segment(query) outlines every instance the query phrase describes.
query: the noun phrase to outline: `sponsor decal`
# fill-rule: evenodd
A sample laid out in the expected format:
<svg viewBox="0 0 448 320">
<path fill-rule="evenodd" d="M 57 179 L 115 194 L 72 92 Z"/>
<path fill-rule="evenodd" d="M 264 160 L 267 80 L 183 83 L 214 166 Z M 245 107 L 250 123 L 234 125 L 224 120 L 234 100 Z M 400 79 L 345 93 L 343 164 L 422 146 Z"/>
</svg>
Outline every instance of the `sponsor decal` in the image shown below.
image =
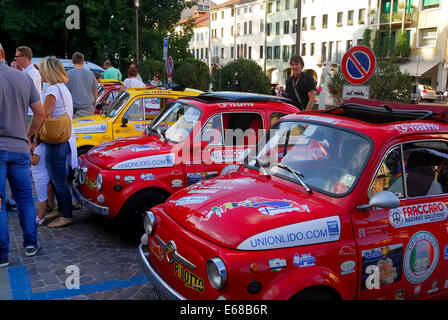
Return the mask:
<svg viewBox="0 0 448 320">
<path fill-rule="evenodd" d="M 408 206 L 396 208 L 389 211 L 389 220 L 391 225 L 395 228 L 399 228 L 423 224 L 427 223 L 443 221 L 446 220 L 448 213 L 448 209 L 445 203 L 441 202 L 434 202 L 432 203 L 428 203 Z"/>
<path fill-rule="evenodd" d="M 129 160 L 121 162 L 117 164 L 112 167 L 113 170 L 119 170 L 138 169 L 155 168 L 170 167 L 174 166 L 175 154 L 161 154 L 163 155 L 158 155 L 142 157 Z"/>
<path fill-rule="evenodd" d="M 401 289 L 397 290 L 395 297 L 395 300 L 404 300 L 404 289 Z"/>
<path fill-rule="evenodd" d="M 137 131 L 144 131 L 147 126 L 149 126 L 149 123 L 138 123 L 134 124 L 134 130 Z"/>
<path fill-rule="evenodd" d="M 132 182 L 136 180 L 134 176 L 125 176 L 124 178 L 124 182 L 127 183 Z"/>
<path fill-rule="evenodd" d="M 174 261 L 174 273 L 180 280 L 184 282 L 186 287 L 197 291 L 202 294 L 204 290 L 204 280 L 191 272 L 178 263 Z"/>
<path fill-rule="evenodd" d="M 200 189 L 198 190 L 191 190 L 187 193 L 193 193 L 208 194 L 212 194 L 218 192 L 218 190 L 214 189 Z"/>
<path fill-rule="evenodd" d="M 371 249 L 362 251 L 361 290 L 368 289 L 366 285 L 369 274 L 367 270 L 370 266 L 374 266 L 378 267 L 379 273 L 379 286 L 390 284 L 396 282 L 401 281 L 402 276 L 403 244 L 398 244 Z"/>
<path fill-rule="evenodd" d="M 151 180 L 155 180 L 155 176 L 151 173 L 145 173 L 147 174 L 142 173 L 140 177 L 141 180 L 147 181 Z"/>
<path fill-rule="evenodd" d="M 438 280 L 436 279 L 432 282 L 431 289 L 426 292 L 429 294 L 431 294 L 436 292 L 439 291 L 438 284 Z"/>
<path fill-rule="evenodd" d="M 384 233 L 384 229 L 386 229 L 390 227 L 388 224 L 381 224 L 383 225 L 378 225 L 372 226 L 365 228 L 359 228 L 358 231 L 358 235 L 360 238 L 364 238 L 368 236 L 376 235 L 377 234 Z"/>
<path fill-rule="evenodd" d="M 149 239 L 149 247 L 153 255 L 160 261 L 162 261 L 164 258 L 164 252 L 161 246 L 157 244 L 151 239 Z"/>
<path fill-rule="evenodd" d="M 241 165 L 228 165 L 221 171 L 220 175 L 224 175 L 230 173 L 237 172 L 240 166 Z"/>
<path fill-rule="evenodd" d="M 175 170 L 171 171 L 170 175 L 182 175 L 182 172 L 179 170 Z"/>
<path fill-rule="evenodd" d="M 355 271 L 356 262 L 352 260 L 350 260 L 342 263 L 340 267 L 341 271 L 341 275 L 344 275 L 354 273 Z"/>
<path fill-rule="evenodd" d="M 239 162 L 243 161 L 245 155 L 245 151 L 244 149 L 240 149 L 238 150 L 224 150 L 212 151 L 210 155 L 210 159 L 214 162 L 216 163 L 229 162 Z"/>
<path fill-rule="evenodd" d="M 341 256 L 348 255 L 354 255 L 355 253 L 355 248 L 350 246 L 346 246 L 342 247 L 339 251 L 339 255 L 343 255 Z"/>
<path fill-rule="evenodd" d="M 204 202 L 210 198 L 207 196 L 186 196 L 188 197 L 183 197 L 176 201 L 176 207 L 177 205 L 194 204 L 199 204 Z"/>
<path fill-rule="evenodd" d="M 86 183 L 89 188 L 89 189 L 93 189 L 96 190 L 97 188 L 97 184 L 95 180 L 91 179 L 90 178 L 86 176 Z"/>
<path fill-rule="evenodd" d="M 98 124 L 94 125 L 88 125 L 80 127 L 75 127 L 74 130 L 75 134 L 92 133 L 103 133 L 107 131 L 107 124 Z"/>
<path fill-rule="evenodd" d="M 406 248 L 403 264 L 405 275 L 408 281 L 414 284 L 418 284 L 428 279 L 434 271 L 437 265 L 439 258 L 439 246 L 435 237 L 430 233 L 426 231 L 420 231 L 413 235 L 409 241 Z"/>
<path fill-rule="evenodd" d="M 187 181 L 188 185 L 194 184 L 198 182 L 206 180 L 218 176 L 217 171 L 213 171 L 215 172 L 207 172 L 191 173 L 187 173 Z"/>
<path fill-rule="evenodd" d="M 95 121 L 92 119 L 83 119 L 75 121 L 78 123 L 82 123 L 93 122 Z"/>
<path fill-rule="evenodd" d="M 413 292 L 413 296 L 414 298 L 418 298 L 420 297 L 421 289 L 421 285 L 419 285 L 415 287 Z"/>
<path fill-rule="evenodd" d="M 254 103 L 244 102 L 239 103 L 235 102 L 231 102 L 227 103 L 218 103 L 218 106 L 222 108 L 237 107 L 245 107 L 247 108 L 254 107 Z"/>
<path fill-rule="evenodd" d="M 403 134 L 406 133 L 411 133 L 425 131 L 435 131 L 440 130 L 440 129 L 439 125 L 433 124 L 424 124 L 420 123 L 418 124 L 407 124 L 395 125 L 395 127 L 399 132 Z"/>
<path fill-rule="evenodd" d="M 272 259 L 270 260 L 269 261 L 270 271 L 279 271 L 286 267 L 286 260 L 284 259 Z"/>
<path fill-rule="evenodd" d="M 323 243 L 336 241 L 340 239 L 340 221 L 338 216 L 334 216 L 330 217 L 324 218 L 298 223 L 273 229 L 252 236 L 242 242 L 237 248 L 241 250 L 262 250 L 292 247 Z"/>
<path fill-rule="evenodd" d="M 92 139 L 92 136 L 90 135 L 83 135 L 83 137 L 81 138 L 86 139 Z"/>
<path fill-rule="evenodd" d="M 230 210 L 241 207 L 250 207 L 257 208 L 260 213 L 271 216 L 282 213 L 297 211 L 298 212 L 310 212 L 310 211 L 307 205 L 301 205 L 289 200 L 275 200 L 255 197 L 239 202 L 229 202 L 219 206 L 215 206 L 208 212 L 206 212 L 205 217 L 200 218 L 201 221 L 208 221 L 213 215 L 217 215 L 218 217 L 222 217 L 222 214 Z"/>
<path fill-rule="evenodd" d="M 180 179 L 174 179 L 176 180 L 172 180 L 172 187 L 182 187 L 183 181 Z"/>
<path fill-rule="evenodd" d="M 301 268 L 306 267 L 315 266 L 315 257 L 314 257 L 310 254 L 302 254 L 300 257 L 298 253 L 296 253 L 293 259 L 293 265 Z"/>
</svg>

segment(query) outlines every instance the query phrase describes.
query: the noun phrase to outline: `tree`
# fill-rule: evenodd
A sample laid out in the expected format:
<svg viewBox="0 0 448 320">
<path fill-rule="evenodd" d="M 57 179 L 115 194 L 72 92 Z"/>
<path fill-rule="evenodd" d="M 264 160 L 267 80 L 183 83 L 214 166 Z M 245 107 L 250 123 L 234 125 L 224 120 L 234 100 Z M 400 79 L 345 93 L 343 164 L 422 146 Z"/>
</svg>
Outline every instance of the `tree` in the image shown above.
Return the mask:
<svg viewBox="0 0 448 320">
<path fill-rule="evenodd" d="M 209 69 L 207 64 L 199 60 L 192 58 L 188 58 L 175 63 L 175 67 L 173 77 L 175 82 L 186 86 L 192 88 L 198 89 L 204 91 L 208 91 L 211 78 Z"/>
<path fill-rule="evenodd" d="M 401 73 L 397 64 L 387 60 L 378 60 L 373 76 L 363 85 L 369 85 L 370 87 L 371 99 L 395 102 L 410 102 L 412 91 L 412 86 L 413 84 L 410 75 Z M 344 84 L 348 85 L 349 84 L 339 68 L 333 75 L 329 83 L 329 91 L 337 105 L 342 101 L 342 89 Z"/>
<path fill-rule="evenodd" d="M 213 80 L 213 91 L 229 91 L 252 92 L 266 94 L 270 94 L 270 83 L 269 79 L 258 64 L 252 60 L 242 59 L 238 59 L 229 63 L 222 68 L 216 71 Z"/>
</svg>

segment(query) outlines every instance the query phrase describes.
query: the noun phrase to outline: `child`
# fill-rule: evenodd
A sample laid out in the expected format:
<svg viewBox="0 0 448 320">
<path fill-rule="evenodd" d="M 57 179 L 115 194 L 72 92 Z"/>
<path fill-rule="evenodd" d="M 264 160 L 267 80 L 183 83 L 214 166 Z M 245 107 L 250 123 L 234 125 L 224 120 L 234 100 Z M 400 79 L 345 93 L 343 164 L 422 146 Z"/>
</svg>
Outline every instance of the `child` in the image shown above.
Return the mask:
<svg viewBox="0 0 448 320">
<path fill-rule="evenodd" d="M 37 226 L 41 226 L 45 221 L 45 216 L 47 212 L 48 207 L 54 207 L 54 195 L 49 199 L 48 195 L 53 194 L 51 186 L 49 183 L 49 177 L 48 172 L 46 167 L 45 152 L 45 144 L 39 143 L 36 147 L 32 149 L 31 154 L 31 170 L 37 196 L 39 202 L 38 211 L 36 219 Z M 51 202 L 50 206 L 49 206 L 49 202 Z"/>
</svg>

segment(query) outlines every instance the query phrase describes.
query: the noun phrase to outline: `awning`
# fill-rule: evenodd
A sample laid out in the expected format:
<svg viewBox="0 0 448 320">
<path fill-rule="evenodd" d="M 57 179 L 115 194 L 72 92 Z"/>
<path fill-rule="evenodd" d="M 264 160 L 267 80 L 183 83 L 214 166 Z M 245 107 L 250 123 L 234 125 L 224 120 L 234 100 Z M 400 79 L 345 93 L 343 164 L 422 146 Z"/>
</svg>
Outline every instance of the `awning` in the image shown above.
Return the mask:
<svg viewBox="0 0 448 320">
<path fill-rule="evenodd" d="M 420 76 L 439 64 L 441 62 L 439 61 L 426 61 L 423 60 L 419 61 L 412 61 L 402 64 L 399 65 L 400 71 L 403 73 L 407 72 L 408 73 L 412 76 Z"/>
</svg>

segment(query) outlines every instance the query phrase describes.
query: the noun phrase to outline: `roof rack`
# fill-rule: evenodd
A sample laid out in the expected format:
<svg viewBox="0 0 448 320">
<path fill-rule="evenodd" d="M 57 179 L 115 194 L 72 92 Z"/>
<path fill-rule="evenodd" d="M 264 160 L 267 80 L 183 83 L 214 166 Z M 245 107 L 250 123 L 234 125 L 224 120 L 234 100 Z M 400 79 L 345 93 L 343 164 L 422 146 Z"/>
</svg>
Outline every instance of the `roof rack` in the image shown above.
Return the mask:
<svg viewBox="0 0 448 320">
<path fill-rule="evenodd" d="M 198 96 L 192 97 L 187 98 L 197 100 L 208 103 L 231 102 L 257 102 L 276 101 L 283 102 L 291 104 L 292 102 L 289 98 L 268 95 L 251 93 L 242 92 L 222 91 L 217 92 L 212 92 L 204 93 Z"/>
</svg>

